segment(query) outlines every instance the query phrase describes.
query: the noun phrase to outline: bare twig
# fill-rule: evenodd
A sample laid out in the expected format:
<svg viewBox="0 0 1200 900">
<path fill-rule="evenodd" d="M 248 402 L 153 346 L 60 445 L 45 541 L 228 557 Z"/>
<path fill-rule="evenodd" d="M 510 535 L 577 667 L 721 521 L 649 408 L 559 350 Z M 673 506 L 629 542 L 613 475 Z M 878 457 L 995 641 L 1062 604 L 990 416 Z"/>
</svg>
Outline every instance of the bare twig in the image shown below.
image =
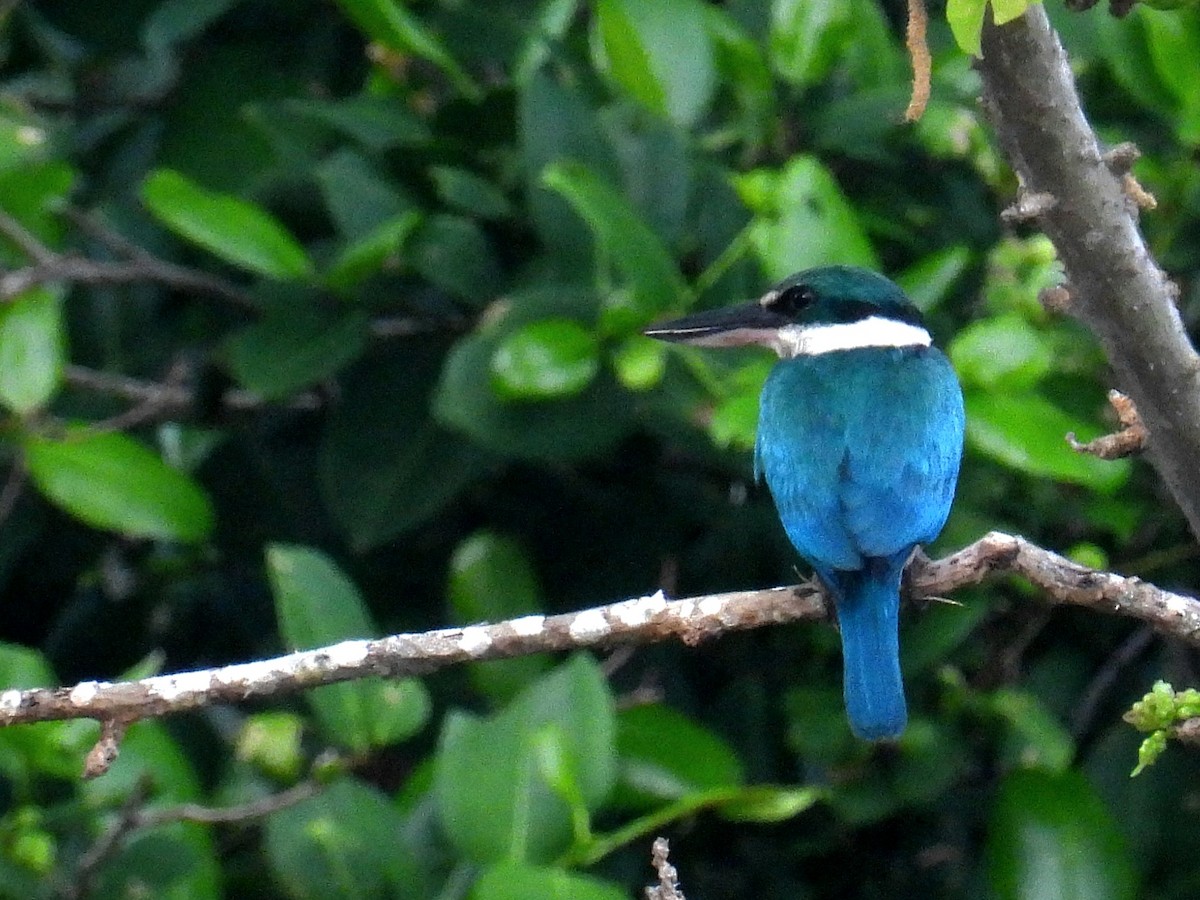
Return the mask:
<svg viewBox="0 0 1200 900">
<path fill-rule="evenodd" d="M 164 808 L 148 808 L 140 810 L 134 818 L 135 827 L 150 827 L 182 821 L 206 824 L 235 824 L 254 821 L 281 810 L 291 807 L 320 793 L 323 788 L 316 780 L 306 780 L 282 791 L 247 803 L 226 807 L 208 807 L 194 803 L 186 803 Z"/>
<path fill-rule="evenodd" d="M 1022 189 L 1013 203 L 1000 212 L 1000 216 L 1003 221 L 1010 224 L 1034 220 L 1043 215 L 1056 205 L 1057 201 L 1053 194 L 1046 192 L 1030 192 Z"/>
<path fill-rule="evenodd" d="M 1148 445 L 1149 435 L 1132 401 L 1129 397 L 1116 390 L 1109 391 L 1108 398 L 1117 415 L 1120 428 L 1117 432 L 1099 437 L 1085 443 L 1078 442 L 1073 432 L 1066 435 L 1066 440 L 1073 450 L 1107 460 L 1122 458 L 1142 452 Z"/>
<path fill-rule="evenodd" d="M 913 70 L 913 80 L 910 100 L 904 116 L 906 122 L 915 122 L 921 118 L 929 102 L 931 91 L 931 77 L 932 61 L 927 41 L 928 18 L 924 0 L 908 0 L 907 5 L 906 43 Z"/>
<path fill-rule="evenodd" d="M 71 687 L 6 690 L 0 693 L 0 726 L 43 721 L 86 718 L 125 723 L 221 703 L 237 703 L 375 675 L 391 677 L 421 675 L 459 663 L 515 657 L 540 652 L 678 639 L 691 646 L 729 631 L 827 617 L 827 602 L 821 589 L 809 584 L 669 601 L 661 592 L 597 608 L 553 616 L 532 615 L 510 621 L 352 641 L 271 659 L 118 683 L 87 681 Z M 933 562 L 916 555 L 908 570 L 908 588 L 918 596 L 939 596 L 997 573 L 1019 574 L 1042 590 L 1050 601 L 1138 619 L 1165 633 L 1200 647 L 1200 600 L 1160 589 L 1139 579 L 1091 570 L 1015 536 L 994 532 L 955 554 Z"/>
<path fill-rule="evenodd" d="M 669 852 L 669 844 L 666 838 L 658 837 L 652 843 L 652 863 L 657 873 L 659 884 L 645 889 L 646 900 L 685 900 L 684 895 L 680 889 L 677 880 L 678 874 L 675 868 L 668 860 Z"/>
<path fill-rule="evenodd" d="M 120 744 L 123 739 L 129 725 L 133 719 L 128 717 L 113 716 L 101 718 L 101 735 L 86 756 L 83 771 L 83 778 L 90 779 L 105 774 L 119 755 Z"/>
<path fill-rule="evenodd" d="M 79 859 L 75 866 L 73 875 L 58 893 L 65 900 L 82 900 L 93 892 L 98 874 L 105 864 L 114 857 L 123 845 L 129 833 L 134 830 L 136 817 L 150 795 L 152 783 L 148 776 L 142 776 L 122 804 L 115 819 Z"/>
<path fill-rule="evenodd" d="M 53 261 L 56 257 L 55 252 L 21 224 L 17 219 L 0 208 L 0 234 L 7 238 L 24 254 L 36 263 L 41 264 L 46 264 Z"/>
<path fill-rule="evenodd" d="M 130 839 L 138 830 L 180 822 L 192 822 L 204 824 L 235 824 L 255 821 L 276 812 L 293 806 L 320 793 L 324 786 L 314 780 L 306 780 L 284 790 L 247 803 L 226 807 L 207 807 L 192 802 L 166 807 L 147 806 L 152 785 L 149 778 L 142 778 L 121 807 L 115 819 L 79 860 L 69 884 L 59 893 L 66 900 L 81 900 L 93 891 L 96 875 Z"/>
<path fill-rule="evenodd" d="M 138 422 L 189 415 L 195 402 L 194 390 L 181 379 L 173 379 L 169 376 L 165 382 L 152 381 L 119 374 L 99 371 L 76 365 L 68 365 L 64 372 L 65 381 L 71 386 L 124 399 L 137 404 L 125 415 L 136 416 Z M 220 406 L 229 412 L 243 412 L 268 406 L 269 402 L 254 392 L 231 388 L 220 397 Z M 272 406 L 306 412 L 318 409 L 324 404 L 320 394 L 306 390 Z M 110 427 L 114 419 L 101 423 Z"/>
</svg>

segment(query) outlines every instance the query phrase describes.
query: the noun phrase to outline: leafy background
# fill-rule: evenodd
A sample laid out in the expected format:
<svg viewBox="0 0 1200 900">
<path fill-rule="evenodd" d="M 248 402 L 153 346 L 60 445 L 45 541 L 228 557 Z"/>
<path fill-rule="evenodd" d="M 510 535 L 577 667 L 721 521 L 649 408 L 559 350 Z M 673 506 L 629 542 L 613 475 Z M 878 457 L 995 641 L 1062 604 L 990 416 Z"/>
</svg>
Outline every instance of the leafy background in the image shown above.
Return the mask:
<svg viewBox="0 0 1200 900">
<path fill-rule="evenodd" d="M 793 582 L 797 561 L 749 467 L 757 394 L 771 362 L 754 353 L 709 354 L 647 342 L 638 329 L 662 315 L 744 299 L 797 268 L 836 261 L 892 273 L 920 305 L 963 379 L 969 444 L 955 510 L 935 553 L 1003 528 L 1087 562 L 1184 590 L 1197 582 L 1197 547 L 1146 465 L 1074 455 L 1062 438 L 1108 430 L 1106 362 L 1086 332 L 1037 301 L 1060 277 L 1048 241 L 997 216 L 1016 188 L 977 109 L 978 80 L 939 9 L 932 10 L 933 100 L 918 124 L 901 124 L 910 84 L 901 4 L 868 0 L 634 0 L 393 3 L 389 0 L 126 0 L 6 4 L 0 40 L 0 208 L 4 213 L 0 385 L 8 485 L 0 496 L 0 685 L 17 688 L 237 662 L 345 638 L 586 607 L 665 587 L 678 595 Z M 908 614 L 902 641 L 913 723 L 897 747 L 873 748 L 852 739 L 841 711 L 838 639 L 819 623 L 734 635 L 705 645 L 473 665 L 421 681 L 339 684 L 281 704 L 214 709 L 131 728 L 114 771 L 90 784 L 77 777 L 97 727 L 78 721 L 0 730 L 0 895 L 130 897 L 621 898 L 650 881 L 649 838 L 666 833 L 689 897 L 1193 897 L 1200 884 L 1195 759 L 1179 748 L 1131 782 L 1139 737 L 1119 716 L 1157 678 L 1195 682 L 1195 656 L 1127 622 L 1041 606 L 1022 583 L 1007 580 Z M 1200 227 L 1200 12 L 1069 13 L 1053 5 L 1094 123 L 1105 141 L 1135 140 L 1145 154 L 1135 171 L 1159 202 L 1143 223 L 1155 254 L 1179 284 L 1185 320 L 1196 320 Z M 242 804 L 312 778 L 324 791 L 265 818 L 220 827 L 178 823 L 140 830 L 97 869 L 84 855 L 122 804 Z M 134 266 L 130 277 L 72 275 L 64 259 Z M 950 11 L 964 46 L 981 8 L 960 2 Z M 8 276 L 42 262 L 28 282 Z"/>
</svg>

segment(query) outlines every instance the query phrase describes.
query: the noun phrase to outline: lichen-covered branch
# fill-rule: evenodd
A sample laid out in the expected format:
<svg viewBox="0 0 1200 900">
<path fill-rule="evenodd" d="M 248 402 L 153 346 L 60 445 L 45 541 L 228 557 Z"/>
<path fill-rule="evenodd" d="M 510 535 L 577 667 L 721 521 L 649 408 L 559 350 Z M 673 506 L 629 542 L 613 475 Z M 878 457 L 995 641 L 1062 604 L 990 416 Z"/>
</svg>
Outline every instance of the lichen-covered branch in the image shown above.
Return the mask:
<svg viewBox="0 0 1200 900">
<path fill-rule="evenodd" d="M 461 663 L 514 657 L 540 652 L 676 639 L 692 645 L 733 630 L 826 617 L 827 603 L 820 587 L 812 584 L 669 600 L 660 592 L 610 605 L 553 616 L 534 615 L 503 622 L 352 641 L 260 661 L 118 683 L 89 681 L 70 687 L 5 690 L 0 695 L 0 726 L 89 717 L 104 723 L 101 738 L 88 760 L 88 775 L 101 774 L 113 760 L 124 728 L 131 722 L 214 704 L 269 697 L 373 675 L 394 676 L 420 675 Z M 993 532 L 966 548 L 935 562 L 918 555 L 907 568 L 907 593 L 919 597 L 942 596 L 994 574 L 1016 573 L 1040 588 L 1050 602 L 1074 605 L 1145 621 L 1159 631 L 1200 646 L 1200 600 L 1166 591 L 1138 579 L 1088 569 L 1016 536 Z"/>
<path fill-rule="evenodd" d="M 1132 399 L 1148 432 L 1147 453 L 1196 534 L 1200 537 L 1200 481 L 1195 476 L 1200 450 L 1200 361 L 1185 332 L 1175 304 L 1176 290 L 1149 254 L 1137 224 L 1139 202 L 1123 182 L 1123 173 L 1106 158 L 1080 104 L 1066 55 L 1040 4 L 1033 4 L 1020 19 L 1001 26 L 985 24 L 979 68 L 983 81 L 985 107 L 1005 154 L 1018 175 L 1025 195 L 1049 198 L 1035 213 L 1040 225 L 1056 247 L 1069 281 L 1069 311 L 1097 336 L 1115 372 L 1119 388 Z"/>
</svg>

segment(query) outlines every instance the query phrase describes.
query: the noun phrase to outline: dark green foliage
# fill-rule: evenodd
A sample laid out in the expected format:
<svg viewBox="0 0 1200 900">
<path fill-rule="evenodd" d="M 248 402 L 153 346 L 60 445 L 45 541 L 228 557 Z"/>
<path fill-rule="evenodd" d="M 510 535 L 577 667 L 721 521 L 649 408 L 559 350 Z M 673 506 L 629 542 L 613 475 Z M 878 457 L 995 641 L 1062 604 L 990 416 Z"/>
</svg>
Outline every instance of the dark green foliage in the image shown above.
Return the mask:
<svg viewBox="0 0 1200 900">
<path fill-rule="evenodd" d="M 909 76 L 894 2 L 803 0 L 421 0 L 117 0 L 10 5 L 0 22 L 0 446 L 8 484 L 0 494 L 0 690 L 241 662 L 348 639 L 579 609 L 667 588 L 677 596 L 794 582 L 796 559 L 749 467 L 759 392 L 772 362 L 753 352 L 716 355 L 641 338 L 649 321 L 752 298 L 772 282 L 810 265 L 859 264 L 887 272 L 911 295 L 959 372 L 967 399 L 968 445 L 957 503 L 935 554 L 1004 528 L 1087 562 L 1188 591 L 1200 580 L 1194 542 L 1145 463 L 1077 456 L 1063 440 L 1111 430 L 1104 359 L 1087 333 L 1037 300 L 1061 278 L 1048 241 L 997 216 L 1016 188 L 981 118 L 967 56 L 984 3 L 964 0 L 931 27 L 933 100 L 919 124 L 901 125 Z M 1194 751 L 1173 744 L 1133 783 L 1140 736 L 1120 715 L 1163 676 L 1187 699 L 1197 668 L 1183 646 L 1088 612 L 1049 611 L 1016 580 L 997 580 L 903 614 L 902 647 L 912 724 L 897 746 L 872 747 L 853 739 L 843 716 L 837 637 L 824 622 L 731 635 L 698 647 L 646 646 L 602 664 L 592 655 L 473 664 L 419 681 L 358 680 L 273 704 L 209 710 L 131 728 L 113 771 L 86 786 L 76 779 L 96 724 L 73 721 L 0 730 L 0 897 L 48 898 L 72 884 L 97 897 L 435 898 L 611 900 L 651 884 L 650 839 L 665 834 L 689 898 L 1194 897 L 1199 882 Z M 1197 319 L 1200 227 L 1200 12 L 1056 15 L 1102 138 L 1138 141 L 1146 155 L 1134 171 L 1159 202 L 1142 220 L 1154 252 L 1178 284 L 1185 321 Z M 166 824 L 138 831 L 94 872 L 79 874 L 80 860 L 123 803 L 231 805 L 258 801 L 310 776 L 324 792 L 249 824 Z M 1140 723 L 1166 742 L 1164 718 Z"/>
</svg>

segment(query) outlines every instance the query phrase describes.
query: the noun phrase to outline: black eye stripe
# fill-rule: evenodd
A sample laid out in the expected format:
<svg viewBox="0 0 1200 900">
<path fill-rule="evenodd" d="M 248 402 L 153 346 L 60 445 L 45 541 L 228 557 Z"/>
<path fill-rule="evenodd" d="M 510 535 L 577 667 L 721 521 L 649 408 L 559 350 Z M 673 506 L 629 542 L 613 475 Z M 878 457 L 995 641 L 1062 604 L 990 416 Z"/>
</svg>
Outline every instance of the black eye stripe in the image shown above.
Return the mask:
<svg viewBox="0 0 1200 900">
<path fill-rule="evenodd" d="M 806 285 L 793 285 L 780 292 L 767 306 L 771 311 L 790 318 L 795 316 L 816 301 L 815 292 Z"/>
</svg>

